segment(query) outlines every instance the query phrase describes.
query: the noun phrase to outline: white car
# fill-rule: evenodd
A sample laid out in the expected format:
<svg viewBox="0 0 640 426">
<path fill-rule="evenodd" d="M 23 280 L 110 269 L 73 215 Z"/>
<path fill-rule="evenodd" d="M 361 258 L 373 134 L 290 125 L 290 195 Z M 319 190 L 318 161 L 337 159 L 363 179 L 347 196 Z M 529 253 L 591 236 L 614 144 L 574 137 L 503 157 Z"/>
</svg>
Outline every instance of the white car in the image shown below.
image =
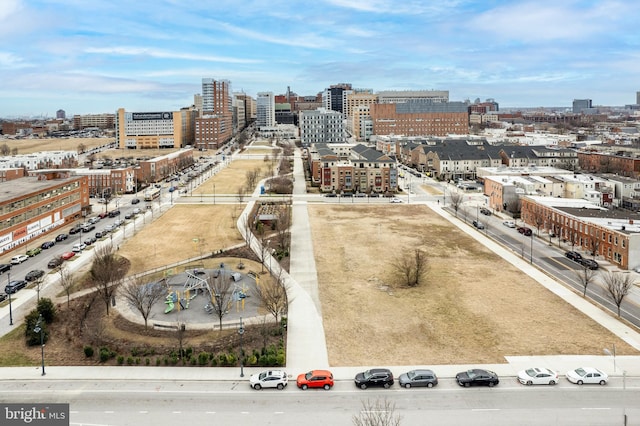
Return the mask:
<svg viewBox="0 0 640 426">
<path fill-rule="evenodd" d="M 390 200 L 390 203 L 401 203 L 404 202 L 400 199 L 396 197 L 392 197 Z"/>
<path fill-rule="evenodd" d="M 254 389 L 259 390 L 263 388 L 276 388 L 280 390 L 284 389 L 288 385 L 288 380 L 286 372 L 279 370 L 274 370 L 272 371 L 265 371 L 255 374 L 250 377 L 250 386 Z"/>
<path fill-rule="evenodd" d="M 16 264 L 20 264 L 25 261 L 29 259 L 29 256 L 22 254 L 24 255 L 17 255 L 11 258 L 11 264 L 18 265 Z"/>
<path fill-rule="evenodd" d="M 511 228 L 515 228 L 516 226 L 515 222 L 513 221 L 508 220 L 503 222 L 503 225 L 508 227 Z"/>
<path fill-rule="evenodd" d="M 86 247 L 87 246 L 83 243 L 79 243 L 81 244 L 77 244 L 73 245 L 72 250 L 73 252 L 78 253 L 85 249 Z"/>
<path fill-rule="evenodd" d="M 566 378 L 571 382 L 579 385 L 586 384 L 596 384 L 605 385 L 608 380 L 608 375 L 605 373 L 595 368 L 589 367 L 581 367 L 574 370 L 571 370 L 566 373 Z"/>
<path fill-rule="evenodd" d="M 548 369 L 544 368 L 540 368 L 534 367 L 519 372 L 517 377 L 518 381 L 522 384 L 529 385 L 554 385 L 558 383 L 558 373 Z"/>
</svg>

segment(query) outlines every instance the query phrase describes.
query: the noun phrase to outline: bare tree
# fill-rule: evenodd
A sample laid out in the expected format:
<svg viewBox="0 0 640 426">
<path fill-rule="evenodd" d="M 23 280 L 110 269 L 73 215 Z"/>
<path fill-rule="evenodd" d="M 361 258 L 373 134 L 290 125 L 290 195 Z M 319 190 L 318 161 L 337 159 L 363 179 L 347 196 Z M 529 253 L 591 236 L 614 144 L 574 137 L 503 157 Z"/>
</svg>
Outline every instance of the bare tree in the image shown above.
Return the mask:
<svg viewBox="0 0 640 426">
<path fill-rule="evenodd" d="M 72 290 L 75 285 L 76 279 L 73 273 L 69 269 L 68 265 L 66 263 L 62 263 L 58 268 L 57 272 L 59 273 L 59 278 L 60 284 L 67 297 L 67 308 L 70 304 L 70 295 Z"/>
<path fill-rule="evenodd" d="M 594 280 L 597 275 L 597 271 L 589 268 L 585 265 L 581 265 L 582 267 L 574 271 L 577 278 L 583 286 L 583 297 L 586 297 L 586 293 L 588 285 Z"/>
<path fill-rule="evenodd" d="M 40 291 L 42 290 L 45 278 L 45 277 L 44 273 L 43 275 L 37 278 L 33 281 L 35 290 L 36 290 L 37 294 L 37 302 L 41 301 L 40 300 Z"/>
<path fill-rule="evenodd" d="M 251 245 L 254 235 L 252 229 L 252 222 L 249 217 L 249 214 L 242 216 L 242 226 L 243 228 L 246 245 L 247 247 L 251 247 Z"/>
<path fill-rule="evenodd" d="M 282 269 L 280 269 L 275 281 L 269 279 L 261 280 L 254 290 L 255 294 L 259 299 L 260 306 L 273 315 L 276 323 L 279 323 L 281 317 L 286 315 L 288 310 L 288 301 L 286 285 L 284 279 Z"/>
<path fill-rule="evenodd" d="M 587 240 L 587 242 L 589 245 L 590 250 L 594 260 L 599 250 L 599 247 L 601 243 L 601 239 L 594 235 L 590 235 Z"/>
<path fill-rule="evenodd" d="M 11 150 L 9 146 L 5 143 L 1 145 L 0 146 L 0 155 L 6 156 L 9 155 L 9 154 Z"/>
<path fill-rule="evenodd" d="M 383 399 L 377 399 L 373 401 L 369 400 L 362 401 L 362 408 L 358 416 L 353 416 L 352 421 L 355 426 L 399 426 L 403 417 L 395 413 L 396 407 L 395 403 L 389 401 L 389 400 L 385 398 Z"/>
<path fill-rule="evenodd" d="M 261 169 L 259 167 L 246 172 L 246 186 L 251 189 L 255 187 L 257 183 L 260 176 Z"/>
<path fill-rule="evenodd" d="M 140 278 L 133 276 L 132 275 L 122 287 L 120 292 L 124 299 L 128 302 L 130 306 L 136 309 L 143 317 L 145 325 L 145 329 L 148 328 L 148 319 L 155 304 L 162 299 L 166 292 L 164 287 L 159 282 L 151 283 L 146 283 Z"/>
<path fill-rule="evenodd" d="M 83 143 L 79 143 L 77 147 L 77 153 L 80 154 L 84 153 L 86 150 L 86 145 Z"/>
<path fill-rule="evenodd" d="M 217 276 L 210 274 L 207 279 L 212 293 L 211 306 L 213 311 L 219 319 L 219 329 L 222 330 L 222 320 L 229 311 L 232 301 L 232 290 L 231 292 L 232 284 L 231 277 L 225 273 L 224 265 L 222 265 Z"/>
<path fill-rule="evenodd" d="M 248 193 L 247 186 L 245 185 L 241 185 L 243 186 L 238 187 L 238 191 L 236 196 L 239 203 L 243 203 Z"/>
<path fill-rule="evenodd" d="M 452 206 L 454 209 L 456 217 L 459 209 L 463 201 L 464 196 L 456 192 L 452 192 L 450 195 L 450 202 Z"/>
<path fill-rule="evenodd" d="M 633 278 L 629 273 L 609 272 L 603 275 L 603 279 L 608 293 L 617 308 L 617 314 L 620 318 L 620 307 L 622 302 L 627 295 L 634 284 Z"/>
<path fill-rule="evenodd" d="M 283 251 L 289 251 L 289 241 L 288 235 L 292 220 L 291 213 L 291 208 L 290 203 L 284 203 L 279 206 L 277 211 L 276 228 L 275 226 L 276 234 L 276 238 L 279 249 Z"/>
<path fill-rule="evenodd" d="M 418 248 L 412 251 L 407 250 L 398 256 L 391 264 L 391 269 L 396 282 L 401 286 L 416 287 L 422 284 L 425 280 L 428 269 L 428 259 L 426 253 Z"/>
<path fill-rule="evenodd" d="M 537 235 L 539 238 L 540 234 L 540 229 L 542 225 L 543 225 L 545 220 L 544 216 L 542 212 L 538 210 L 536 210 L 533 217 L 533 222 L 535 225 L 537 229 Z"/>
<path fill-rule="evenodd" d="M 90 275 L 96 287 L 96 291 L 102 299 L 105 304 L 107 316 L 109 313 L 109 306 L 118 288 L 121 284 L 128 270 L 129 266 L 126 260 L 115 254 L 112 245 L 109 244 L 94 248 L 94 259 L 90 271 Z"/>
<path fill-rule="evenodd" d="M 179 359 L 183 361 L 184 354 L 185 356 L 184 346 L 186 335 L 186 324 L 181 319 L 179 314 L 178 316 L 174 332 L 174 336 L 178 344 L 179 352 Z"/>
</svg>

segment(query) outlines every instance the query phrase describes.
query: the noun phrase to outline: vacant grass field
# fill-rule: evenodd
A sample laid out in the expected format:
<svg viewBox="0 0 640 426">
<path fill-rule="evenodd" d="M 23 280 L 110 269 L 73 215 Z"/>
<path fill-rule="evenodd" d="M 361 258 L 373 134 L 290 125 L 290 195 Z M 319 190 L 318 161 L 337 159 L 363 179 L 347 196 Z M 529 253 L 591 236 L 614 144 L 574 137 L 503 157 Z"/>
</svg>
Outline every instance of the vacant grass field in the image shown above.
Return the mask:
<svg viewBox="0 0 640 426">
<path fill-rule="evenodd" d="M 0 144 L 6 144 L 11 149 L 18 148 L 18 154 L 28 154 L 41 151 L 75 151 L 80 144 L 84 144 L 87 148 L 91 148 L 111 143 L 116 139 L 113 138 L 48 138 L 44 139 L 28 139 L 12 140 L 6 139 L 0 140 Z"/>
<path fill-rule="evenodd" d="M 602 342 L 614 342 L 619 354 L 638 354 L 635 350 L 574 308 L 555 296 L 480 244 L 452 226 L 425 206 L 324 206 L 312 205 L 309 210 L 318 273 L 319 289 L 330 362 L 334 366 L 487 363 L 501 363 L 506 355 L 602 354 Z M 417 288 L 393 288 L 392 263 L 396 257 L 416 248 L 422 249 L 428 254 L 430 269 L 427 283 Z"/>
<path fill-rule="evenodd" d="M 271 162 L 266 162 L 262 160 L 235 160 L 217 174 L 206 181 L 199 187 L 192 192 L 194 196 L 202 194 L 213 194 L 213 185 L 215 185 L 215 194 L 237 194 L 240 187 L 245 186 L 247 172 L 260 168 L 260 180 L 269 174 Z"/>
</svg>

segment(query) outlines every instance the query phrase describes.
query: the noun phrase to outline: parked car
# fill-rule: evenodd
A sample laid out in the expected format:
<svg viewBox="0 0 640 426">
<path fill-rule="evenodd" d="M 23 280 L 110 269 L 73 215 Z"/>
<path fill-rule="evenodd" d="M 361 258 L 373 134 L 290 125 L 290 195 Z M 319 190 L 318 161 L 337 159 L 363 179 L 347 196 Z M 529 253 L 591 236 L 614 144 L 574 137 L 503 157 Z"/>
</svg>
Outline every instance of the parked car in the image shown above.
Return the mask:
<svg viewBox="0 0 640 426">
<path fill-rule="evenodd" d="M 30 258 L 26 255 L 17 255 L 11 258 L 11 264 L 18 265 L 16 264 L 20 264 L 25 261 L 29 259 Z"/>
<path fill-rule="evenodd" d="M 8 297 L 9 296 L 5 293 L 0 293 L 0 302 L 1 302 L 7 299 Z"/>
<path fill-rule="evenodd" d="M 6 294 L 14 294 L 18 291 L 26 287 L 27 283 L 25 280 L 12 280 L 14 281 L 10 281 L 5 287 L 5 290 L 4 290 Z"/>
<path fill-rule="evenodd" d="M 76 253 L 74 252 L 64 252 L 61 256 L 62 259 L 64 260 L 68 260 L 75 256 Z"/>
<path fill-rule="evenodd" d="M 284 389 L 288 383 L 288 379 L 285 371 L 279 370 L 273 370 L 271 371 L 265 371 L 255 374 L 250 377 L 250 385 L 254 390 L 259 390 L 263 388 L 276 388 L 280 390 Z"/>
<path fill-rule="evenodd" d="M 400 386 L 408 389 L 412 387 L 426 387 L 430 388 L 438 384 L 438 380 L 436 374 L 432 370 L 424 369 L 419 369 L 415 370 L 412 370 L 402 374 L 398 378 Z"/>
<path fill-rule="evenodd" d="M 81 228 L 83 233 L 86 233 L 91 231 L 95 229 L 95 225 L 91 223 L 84 223 Z"/>
<path fill-rule="evenodd" d="M 328 193 L 323 195 L 326 197 L 334 198 L 337 197 L 337 194 L 333 193 Z"/>
<path fill-rule="evenodd" d="M 51 259 L 47 264 L 48 268 L 53 269 L 59 266 L 63 263 L 63 258 L 58 256 Z"/>
<path fill-rule="evenodd" d="M 79 224 L 78 224 L 74 226 L 69 230 L 69 234 L 73 235 L 74 234 L 81 232 L 82 228 L 83 227 Z"/>
<path fill-rule="evenodd" d="M 529 385 L 554 385 L 558 383 L 558 373 L 548 369 L 544 368 L 533 367 L 519 372 L 517 377 L 518 381 L 522 384 Z"/>
<path fill-rule="evenodd" d="M 503 225 L 508 227 L 511 228 L 515 228 L 516 226 L 514 221 L 508 220 L 503 222 Z"/>
<path fill-rule="evenodd" d="M 401 203 L 404 202 L 400 199 L 396 197 L 392 197 L 391 199 L 390 197 L 390 203 Z"/>
<path fill-rule="evenodd" d="M 103 231 L 99 231 L 95 233 L 95 237 L 96 239 L 100 239 L 106 234 Z"/>
<path fill-rule="evenodd" d="M 499 383 L 499 379 L 496 373 L 488 370 L 480 369 L 469 369 L 468 371 L 461 372 L 456 375 L 456 379 L 457 383 L 461 386 L 467 387 L 474 386 L 486 386 L 493 387 Z"/>
<path fill-rule="evenodd" d="M 492 214 L 490 210 L 486 208 L 480 208 L 480 213 L 484 215 L 491 216 Z"/>
<path fill-rule="evenodd" d="M 298 388 L 305 390 L 308 388 L 322 388 L 328 391 L 334 385 L 334 381 L 333 376 L 331 372 L 326 370 L 313 370 L 303 374 L 298 375 L 296 382 Z"/>
<path fill-rule="evenodd" d="M 565 251 L 565 256 L 570 259 L 577 262 L 581 262 L 582 261 L 582 257 L 581 254 L 575 251 L 567 251 L 566 253 Z"/>
<path fill-rule="evenodd" d="M 133 213 L 128 213 L 125 215 L 125 219 L 129 219 L 133 218 L 134 214 L 133 216 Z"/>
<path fill-rule="evenodd" d="M 98 223 L 101 219 L 99 216 L 95 216 L 95 217 L 90 218 L 88 222 L 92 224 L 94 224 Z"/>
<path fill-rule="evenodd" d="M 592 270 L 596 270 L 599 268 L 599 264 L 594 260 L 590 259 L 582 258 L 580 261 L 581 264 L 587 268 Z"/>
<path fill-rule="evenodd" d="M 388 388 L 394 384 L 394 378 L 393 374 L 389 369 L 383 368 L 375 368 L 359 373 L 355 376 L 354 381 L 356 386 L 362 389 L 373 386 L 381 386 L 385 388 Z"/>
<path fill-rule="evenodd" d="M 41 249 L 48 249 L 54 246 L 55 245 L 55 241 L 47 241 L 41 245 Z"/>
<path fill-rule="evenodd" d="M 574 370 L 571 370 L 566 373 L 566 378 L 571 382 L 579 385 L 586 384 L 596 384 L 605 385 L 608 380 L 608 375 L 605 373 L 595 368 L 589 367 L 581 367 Z"/>
<path fill-rule="evenodd" d="M 43 270 L 33 270 L 28 272 L 25 276 L 25 280 L 29 282 L 34 281 L 42 277 L 45 273 Z"/>
<path fill-rule="evenodd" d="M 518 232 L 525 235 L 526 236 L 531 236 L 533 232 L 530 228 L 522 226 L 517 228 Z"/>
<path fill-rule="evenodd" d="M 26 255 L 30 257 L 33 257 L 41 253 L 42 249 L 40 247 L 37 247 L 27 250 Z"/>
<path fill-rule="evenodd" d="M 72 250 L 73 252 L 78 253 L 85 249 L 86 247 L 87 246 L 83 243 L 78 243 L 73 245 Z"/>
<path fill-rule="evenodd" d="M 56 242 L 60 242 L 66 240 L 68 237 L 68 235 L 64 233 L 57 235 L 55 239 Z"/>
<path fill-rule="evenodd" d="M 106 217 L 108 217 L 108 213 L 106 212 L 102 212 L 98 214 L 98 218 L 99 217 L 102 219 Z"/>
<path fill-rule="evenodd" d="M 473 222 L 473 226 L 478 229 L 484 229 L 485 227 L 483 223 L 479 221 L 474 220 Z"/>
<path fill-rule="evenodd" d="M 136 198 L 132 199 L 131 203 L 135 205 L 136 204 L 140 203 L 140 199 Z"/>
<path fill-rule="evenodd" d="M 109 212 L 108 216 L 111 218 L 115 217 L 120 215 L 122 213 L 118 210 L 111 210 L 113 211 Z"/>
<path fill-rule="evenodd" d="M 141 213 L 141 209 L 139 208 L 134 208 L 133 210 L 133 214 L 136 215 Z"/>
<path fill-rule="evenodd" d="M 0 264 L 0 273 L 3 273 L 11 270 L 12 265 L 10 264 Z"/>
</svg>

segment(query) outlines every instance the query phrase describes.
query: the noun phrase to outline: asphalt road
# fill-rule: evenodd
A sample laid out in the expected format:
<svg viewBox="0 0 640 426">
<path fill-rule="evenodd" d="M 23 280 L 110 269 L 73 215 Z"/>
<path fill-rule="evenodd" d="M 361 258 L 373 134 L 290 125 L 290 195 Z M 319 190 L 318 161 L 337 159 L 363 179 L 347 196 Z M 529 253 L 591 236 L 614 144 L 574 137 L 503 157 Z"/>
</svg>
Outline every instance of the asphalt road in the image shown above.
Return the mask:
<svg viewBox="0 0 640 426">
<path fill-rule="evenodd" d="M 337 382 L 332 390 L 297 390 L 294 379 L 285 390 L 250 390 L 247 381 L 211 381 L 181 382 L 177 376 L 174 381 L 56 381 L 38 380 L 22 382 L 3 382 L 1 394 L 3 402 L 29 402 L 70 403 L 71 425 L 173 425 L 177 424 L 264 425 L 298 425 L 302 423 L 318 425 L 350 425 L 353 415 L 358 415 L 363 409 L 363 401 L 386 400 L 395 406 L 395 413 L 402 415 L 402 426 L 427 424 L 448 425 L 473 424 L 482 425 L 623 425 L 623 416 L 627 415 L 628 425 L 640 425 L 640 378 L 627 379 L 623 386 L 622 378 L 615 378 L 607 385 L 578 386 L 562 381 L 556 386 L 529 387 L 518 384 L 514 378 L 506 378 L 495 388 L 460 388 L 453 379 L 446 379 L 432 389 L 402 389 L 396 384 L 390 389 L 357 390 L 351 381 Z"/>
</svg>

